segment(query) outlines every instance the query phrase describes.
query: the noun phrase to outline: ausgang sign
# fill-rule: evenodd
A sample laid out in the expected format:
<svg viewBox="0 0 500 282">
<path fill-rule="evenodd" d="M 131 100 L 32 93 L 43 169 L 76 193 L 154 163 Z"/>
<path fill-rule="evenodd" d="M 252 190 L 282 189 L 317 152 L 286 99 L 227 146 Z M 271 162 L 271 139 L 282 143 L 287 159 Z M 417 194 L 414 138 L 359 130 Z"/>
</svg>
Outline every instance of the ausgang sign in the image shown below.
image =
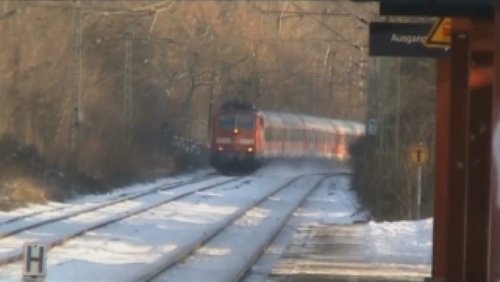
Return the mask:
<svg viewBox="0 0 500 282">
<path fill-rule="evenodd" d="M 433 27 L 433 23 L 399 23 L 371 22 L 370 27 L 369 54 L 371 56 L 384 56 L 407 57 L 428 57 L 432 58 L 441 57 L 445 57 L 450 55 L 450 51 L 443 49 L 429 48 L 424 45 L 429 32 Z"/>
</svg>

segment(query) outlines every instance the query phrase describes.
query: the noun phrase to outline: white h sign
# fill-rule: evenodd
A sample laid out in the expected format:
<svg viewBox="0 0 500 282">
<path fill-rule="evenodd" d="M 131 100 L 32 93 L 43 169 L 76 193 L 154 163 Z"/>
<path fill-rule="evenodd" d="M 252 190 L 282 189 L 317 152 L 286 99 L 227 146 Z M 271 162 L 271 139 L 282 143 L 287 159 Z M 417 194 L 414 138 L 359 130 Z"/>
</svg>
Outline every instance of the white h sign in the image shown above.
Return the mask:
<svg viewBox="0 0 500 282">
<path fill-rule="evenodd" d="M 45 276 L 46 274 L 47 247 L 46 244 L 34 242 L 30 243 L 25 243 L 24 247 L 23 270 L 23 276 L 26 277 L 33 277 L 31 278 Z"/>
</svg>

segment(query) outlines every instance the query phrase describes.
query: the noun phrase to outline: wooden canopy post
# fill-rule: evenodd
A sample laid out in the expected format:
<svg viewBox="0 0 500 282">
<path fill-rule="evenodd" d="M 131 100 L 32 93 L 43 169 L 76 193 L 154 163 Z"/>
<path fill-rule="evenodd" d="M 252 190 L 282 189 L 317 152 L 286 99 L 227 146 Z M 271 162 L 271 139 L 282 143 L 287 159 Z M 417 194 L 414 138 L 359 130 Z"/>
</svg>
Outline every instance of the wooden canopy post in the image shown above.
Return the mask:
<svg viewBox="0 0 500 282">
<path fill-rule="evenodd" d="M 471 58 L 469 74 L 469 87 L 470 95 L 469 99 L 468 135 L 468 149 L 466 209 L 465 281 L 487 281 L 488 240 L 489 218 L 489 208 L 491 153 L 491 141 L 492 131 L 491 120 L 492 78 L 491 74 L 493 63 L 492 45 L 493 41 L 493 20 L 473 20 L 471 28 Z"/>
<path fill-rule="evenodd" d="M 500 174 L 500 33 L 497 31 L 500 30 L 500 5 L 497 5 L 495 13 L 494 31 L 496 31 L 494 35 L 494 47 L 493 51 L 494 55 L 493 82 L 493 94 L 491 106 L 492 114 L 492 128 L 493 134 L 491 150 L 492 161 L 491 165 L 490 190 L 490 202 L 489 247 L 488 278 L 488 282 L 500 281 L 500 180 L 499 182 Z"/>
<path fill-rule="evenodd" d="M 435 167 L 436 171 L 435 186 L 435 197 L 434 214 L 433 259 L 432 276 L 436 278 L 443 278 L 446 274 L 446 244 L 448 236 L 447 227 L 448 220 L 449 192 L 448 177 L 449 167 L 448 163 L 449 157 L 449 147 L 450 139 L 449 135 L 450 121 L 450 107 L 451 91 L 450 87 L 451 61 L 447 58 L 442 58 L 437 60 L 437 88 L 436 111 L 436 162 Z"/>
<path fill-rule="evenodd" d="M 446 281 L 461 282 L 465 282 L 465 237 L 466 221 L 467 172 L 468 156 L 468 128 L 467 126 L 469 118 L 469 84 L 468 82 L 470 62 L 470 21 L 465 19 L 454 19 L 452 23 L 452 32 L 451 85 L 450 114 L 450 137 L 448 145 L 449 154 L 448 165 L 448 189 L 449 193 L 448 198 L 449 202 L 448 209 L 448 235 L 446 245 Z"/>
</svg>

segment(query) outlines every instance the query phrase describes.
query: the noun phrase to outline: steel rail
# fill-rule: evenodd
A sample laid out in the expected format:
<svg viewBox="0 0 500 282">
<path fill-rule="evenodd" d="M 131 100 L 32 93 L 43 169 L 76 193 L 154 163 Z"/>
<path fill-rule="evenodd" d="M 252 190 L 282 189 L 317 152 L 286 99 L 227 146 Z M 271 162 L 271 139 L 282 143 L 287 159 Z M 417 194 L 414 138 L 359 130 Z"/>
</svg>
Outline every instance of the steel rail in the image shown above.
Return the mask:
<svg viewBox="0 0 500 282">
<path fill-rule="evenodd" d="M 198 181 L 202 181 L 208 179 L 206 178 L 211 176 L 215 173 L 211 173 L 201 176 L 195 177 L 189 181 L 183 181 L 181 180 L 173 183 L 162 185 L 155 186 L 154 188 L 135 194 L 132 196 L 138 195 L 141 193 L 147 193 L 155 190 L 156 189 L 165 189 L 176 188 L 185 185 L 194 184 Z M 9 224 L 25 219 L 38 215 L 44 214 L 57 211 L 63 210 L 69 208 L 66 206 L 61 207 L 57 207 L 39 211 L 32 212 L 13 217 L 0 222 L 0 226 Z M 127 194 L 121 194 L 101 204 L 105 205 L 109 203 L 113 204 L 112 203 L 119 200 L 122 202 L 131 198 L 126 199 Z M 0 233 L 0 240 L 2 237 L 2 233 Z M 100 204 L 96 204 L 96 209 Z M 104 205 L 100 207 L 105 207 Z"/>
<path fill-rule="evenodd" d="M 268 193 L 258 200 L 253 203 L 250 207 L 240 210 L 228 217 L 222 225 L 215 229 L 204 233 L 202 237 L 188 247 L 182 250 L 172 258 L 168 260 L 144 274 L 131 280 L 133 281 L 148 282 L 152 281 L 161 274 L 188 257 L 195 252 L 209 241 L 224 231 L 228 227 L 232 225 L 236 221 L 243 216 L 250 210 L 260 205 L 274 195 L 289 187 L 300 179 L 317 175 L 319 174 L 313 174 L 309 175 L 300 175 L 293 178 L 280 186 L 275 190 Z"/>
<path fill-rule="evenodd" d="M 108 218 L 83 229 L 61 236 L 59 238 L 45 242 L 48 249 L 61 245 L 70 240 L 89 232 L 122 220 L 165 204 L 179 199 L 196 193 L 218 187 L 223 185 L 241 180 L 244 177 L 236 177 L 196 189 L 191 191 L 187 191 L 161 201 L 157 203 L 140 208 L 132 212 L 126 211 L 116 215 L 114 217 Z M 23 252 L 22 248 L 18 248 L 4 255 L 4 258 L 0 253 L 0 266 L 21 260 L 23 256 Z M 164 190 L 168 190 L 181 187 L 170 187 L 168 188 L 160 188 L 148 194 L 150 194 Z M 181 185 L 186 186 L 191 184 Z M 197 181 L 200 182 L 207 180 Z M 50 221 L 54 222 L 55 220 Z"/>
<path fill-rule="evenodd" d="M 202 182 L 208 179 L 198 179 L 196 180 L 186 182 L 188 183 L 183 183 L 175 184 L 167 186 L 159 186 L 144 192 L 142 192 L 117 199 L 102 203 L 92 207 L 86 208 L 55 217 L 30 224 L 17 228 L 15 228 L 9 231 L 0 233 L 0 240 L 34 228 L 73 217 L 83 214 L 91 212 L 131 200 L 137 199 L 143 197 L 162 191 L 170 190 L 184 187 L 185 186 Z"/>
</svg>

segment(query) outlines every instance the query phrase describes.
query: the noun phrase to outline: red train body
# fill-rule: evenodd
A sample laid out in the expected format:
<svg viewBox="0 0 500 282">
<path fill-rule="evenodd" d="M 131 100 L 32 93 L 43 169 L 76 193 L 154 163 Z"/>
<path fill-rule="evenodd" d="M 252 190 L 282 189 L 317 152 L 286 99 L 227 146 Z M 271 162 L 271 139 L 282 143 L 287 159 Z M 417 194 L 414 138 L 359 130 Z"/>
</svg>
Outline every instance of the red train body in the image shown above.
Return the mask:
<svg viewBox="0 0 500 282">
<path fill-rule="evenodd" d="M 211 148 L 211 165 L 220 170 L 245 167 L 256 168 L 262 161 L 274 159 L 291 158 L 316 158 L 338 160 L 344 160 L 349 157 L 347 147 L 354 139 L 364 135 L 364 125 L 356 122 L 329 119 L 296 114 L 266 111 L 259 111 L 252 107 L 238 108 L 231 108 L 225 107 L 213 116 Z"/>
</svg>

